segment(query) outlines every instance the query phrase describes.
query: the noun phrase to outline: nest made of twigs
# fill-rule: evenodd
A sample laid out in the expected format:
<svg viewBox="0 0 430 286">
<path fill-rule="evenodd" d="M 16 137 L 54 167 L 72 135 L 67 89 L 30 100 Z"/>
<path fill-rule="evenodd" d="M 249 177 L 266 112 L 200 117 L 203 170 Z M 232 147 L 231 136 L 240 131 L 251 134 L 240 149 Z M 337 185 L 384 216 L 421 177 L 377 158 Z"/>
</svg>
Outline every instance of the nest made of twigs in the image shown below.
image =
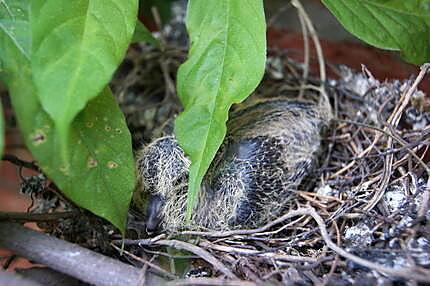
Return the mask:
<svg viewBox="0 0 430 286">
<path fill-rule="evenodd" d="M 183 278 L 175 262 L 191 260 L 193 266 L 187 277 L 192 279 L 175 281 L 181 285 L 193 284 L 216 285 L 251 285 L 269 282 L 275 285 L 337 285 L 389 283 L 411 281 L 430 282 L 430 259 L 429 166 L 430 114 L 425 95 L 415 89 L 429 67 L 424 65 L 417 78 L 379 82 L 365 68 L 358 73 L 347 68 L 334 67 L 332 71 L 339 76 L 336 80 L 327 80 L 324 61 L 314 30 L 306 15 L 299 7 L 303 22 L 317 49 L 320 71 L 317 76 L 309 72 L 309 54 L 305 55 L 305 64 L 298 64 L 290 59 L 287 51 L 270 51 L 265 77 L 255 93 L 259 96 L 279 96 L 294 93 L 303 94 L 307 88 L 329 96 L 335 115 L 331 129 L 324 143 L 327 147 L 326 155 L 322 159 L 320 166 L 300 188 L 290 210 L 269 223 L 256 229 L 246 229 L 218 232 L 187 231 L 148 237 L 140 232 L 144 228 L 139 222 L 139 218 L 132 215 L 129 225 L 129 239 L 112 241 L 112 246 L 128 261 L 171 280 Z M 185 50 L 167 46 L 163 52 L 140 44 L 129 51 L 129 57 L 118 72 L 112 86 L 132 132 L 135 148 L 163 133 L 162 123 L 180 111 L 174 87 L 177 68 L 185 58 Z M 167 268 L 154 261 L 158 257 L 167 258 Z M 118 239 L 120 235 L 109 232 L 110 240 Z M 125 243 L 124 251 L 116 245 Z M 172 254 L 172 248 L 183 252 Z"/>
</svg>

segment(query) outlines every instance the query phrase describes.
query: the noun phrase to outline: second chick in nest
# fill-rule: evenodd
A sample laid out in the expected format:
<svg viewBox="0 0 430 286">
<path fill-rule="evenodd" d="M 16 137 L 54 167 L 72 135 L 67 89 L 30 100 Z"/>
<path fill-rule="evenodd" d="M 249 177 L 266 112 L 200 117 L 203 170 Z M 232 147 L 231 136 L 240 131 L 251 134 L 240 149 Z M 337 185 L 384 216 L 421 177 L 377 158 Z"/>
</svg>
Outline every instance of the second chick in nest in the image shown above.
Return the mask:
<svg viewBox="0 0 430 286">
<path fill-rule="evenodd" d="M 321 133 L 328 125 L 331 115 L 331 111 L 327 104 L 316 104 L 309 101 L 302 101 L 283 98 L 276 98 L 268 100 L 261 100 L 230 113 L 230 118 L 227 125 L 228 134 L 204 178 L 197 207 L 194 211 L 191 225 L 187 228 L 221 230 L 243 227 L 257 227 L 277 217 L 288 206 L 296 188 L 316 165 L 318 156 L 321 151 Z M 148 230 L 153 231 L 159 228 L 169 231 L 173 231 L 185 228 L 185 214 L 187 199 L 187 185 L 190 162 L 172 135 L 158 139 L 141 150 L 138 156 L 137 162 L 141 184 L 141 193 L 150 193 L 150 200 L 147 209 L 146 225 Z"/>
</svg>

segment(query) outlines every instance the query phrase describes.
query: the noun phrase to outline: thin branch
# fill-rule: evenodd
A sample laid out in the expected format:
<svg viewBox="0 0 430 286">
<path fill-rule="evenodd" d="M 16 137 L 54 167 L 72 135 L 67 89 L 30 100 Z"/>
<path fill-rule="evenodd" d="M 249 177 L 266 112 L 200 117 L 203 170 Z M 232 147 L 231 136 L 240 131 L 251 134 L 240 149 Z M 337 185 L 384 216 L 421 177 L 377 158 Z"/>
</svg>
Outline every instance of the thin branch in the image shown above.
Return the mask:
<svg viewBox="0 0 430 286">
<path fill-rule="evenodd" d="M 63 273 L 67 274 L 80 280 L 98 286 L 136 285 L 139 277 L 139 269 L 82 247 L 33 230 L 28 229 L 18 224 L 12 223 L 0 222 L 0 247 L 8 249 L 19 255 Z M 147 281 L 151 281 L 151 285 L 159 285 L 163 283 L 162 279 L 148 272 L 147 277 Z"/>
<path fill-rule="evenodd" d="M 132 240 L 127 239 L 123 240 L 113 241 L 116 243 L 127 245 L 140 245 L 151 246 L 153 245 L 168 246 L 176 249 L 188 251 L 197 255 L 212 265 L 216 269 L 222 272 L 228 277 L 232 279 L 236 279 L 237 278 L 229 268 L 228 268 L 210 253 L 207 251 L 195 245 L 185 242 L 177 240 L 166 240 L 162 239 L 160 240 L 148 239 Z"/>
<path fill-rule="evenodd" d="M 424 78 L 430 68 L 430 64 L 425 64 L 421 66 L 421 70 L 419 74 L 412 85 L 404 95 L 403 94 L 400 100 L 400 104 L 398 104 L 388 120 L 389 127 L 385 127 L 384 130 L 388 131 L 392 127 L 393 129 L 397 127 L 399 123 L 401 117 L 412 96 L 416 90 L 419 84 Z M 382 179 L 377 190 L 370 201 L 364 208 L 365 210 L 369 210 L 373 209 L 376 205 L 382 198 L 385 190 L 389 182 L 391 175 L 394 157 L 394 154 L 388 154 L 384 162 L 383 178 Z M 413 152 L 410 154 L 419 160 L 418 161 L 422 164 L 427 171 L 430 180 L 430 172 L 428 167 L 425 163 L 421 163 L 423 161 Z M 393 144 L 393 140 L 394 136 L 389 136 L 387 142 L 387 148 L 391 149 Z"/>
<path fill-rule="evenodd" d="M 290 211 L 282 216 L 274 220 L 259 228 L 255 229 L 245 229 L 225 231 L 216 231 L 212 232 L 196 231 L 184 231 L 179 234 L 184 235 L 190 235 L 208 237 L 216 238 L 233 236 L 242 235 L 249 235 L 264 232 L 268 230 L 272 227 L 285 221 L 291 218 L 298 216 L 307 215 L 309 210 L 305 209 L 298 209 L 296 210 Z"/>
<path fill-rule="evenodd" d="M 331 239 L 324 222 L 320 215 L 316 212 L 314 208 L 308 207 L 306 208 L 301 208 L 290 212 L 272 222 L 267 224 L 261 228 L 248 230 L 237 230 L 221 232 L 194 232 L 190 231 L 186 232 L 182 232 L 182 234 L 205 236 L 206 237 L 222 237 L 238 235 L 247 235 L 265 231 L 267 229 L 288 219 L 296 216 L 307 215 L 312 217 L 316 221 L 323 239 L 329 248 L 336 252 L 337 254 L 358 264 L 376 271 L 397 277 L 418 281 L 430 281 L 430 271 L 425 269 L 416 267 L 392 268 L 386 267 L 376 263 L 371 262 L 365 259 L 361 258 L 346 251 L 334 243 Z"/>
<path fill-rule="evenodd" d="M 319 262 L 317 258 L 302 256 L 298 256 L 282 254 L 277 254 L 269 252 L 264 252 L 256 250 L 240 248 L 214 244 L 208 241 L 203 241 L 198 244 L 204 248 L 211 249 L 232 254 L 238 254 L 247 256 L 254 255 L 266 258 L 279 260 L 280 261 L 285 261 L 297 263 L 314 263 Z"/>
<path fill-rule="evenodd" d="M 33 170 L 37 172 L 41 172 L 40 168 L 35 164 L 35 163 L 22 160 L 19 158 L 13 155 L 8 154 L 4 154 L 1 159 L 4 161 L 10 162 L 11 163 L 17 166 L 22 167 Z"/>
<path fill-rule="evenodd" d="M 304 22 L 305 22 L 315 46 L 315 48 L 319 64 L 320 74 L 320 91 L 324 99 L 328 102 L 328 98 L 326 92 L 325 93 L 326 73 L 325 62 L 323 53 L 321 45 L 315 29 L 309 16 L 299 0 L 292 0 L 292 5 L 297 8 L 299 12 L 303 17 Z"/>
<path fill-rule="evenodd" d="M 43 213 L 33 213 L 11 212 L 0 212 L 0 221 L 5 221 L 26 222 L 43 222 L 56 220 L 75 217 L 80 213 L 73 211 L 68 211 L 66 212 Z"/>
<path fill-rule="evenodd" d="M 302 13 L 298 13 L 301 26 L 303 39 L 304 49 L 304 59 L 302 75 L 301 87 L 299 93 L 299 98 L 302 98 L 303 94 L 305 90 L 304 86 L 308 83 L 307 82 L 309 71 L 310 50 L 309 44 L 308 31 L 307 25 L 306 25 L 304 17 Z"/>
<path fill-rule="evenodd" d="M 155 273 L 165 277 L 172 280 L 178 278 L 177 276 L 167 271 L 155 264 L 142 258 L 137 256 L 132 253 L 122 249 L 114 244 L 115 243 L 111 243 L 111 246 L 114 248 L 119 252 L 125 254 L 129 256 L 133 259 L 142 263 L 149 266 Z"/>
<path fill-rule="evenodd" d="M 189 278 L 191 279 L 174 280 L 176 281 L 169 282 L 165 285 L 170 286 L 184 286 L 199 285 L 206 286 L 204 285 L 213 286 L 255 286 L 259 285 L 253 282 L 238 280 L 230 280 L 214 278 Z"/>
<path fill-rule="evenodd" d="M 317 223 L 321 234 L 327 246 L 338 254 L 358 264 L 373 270 L 386 274 L 411 280 L 418 281 L 426 282 L 430 281 L 430 271 L 423 268 L 413 267 L 394 268 L 386 267 L 376 263 L 371 262 L 365 259 L 361 258 L 346 251 L 334 243 L 331 239 L 329 235 L 325 224 L 323 220 L 313 208 L 307 208 L 307 214 L 311 216 Z"/>
</svg>

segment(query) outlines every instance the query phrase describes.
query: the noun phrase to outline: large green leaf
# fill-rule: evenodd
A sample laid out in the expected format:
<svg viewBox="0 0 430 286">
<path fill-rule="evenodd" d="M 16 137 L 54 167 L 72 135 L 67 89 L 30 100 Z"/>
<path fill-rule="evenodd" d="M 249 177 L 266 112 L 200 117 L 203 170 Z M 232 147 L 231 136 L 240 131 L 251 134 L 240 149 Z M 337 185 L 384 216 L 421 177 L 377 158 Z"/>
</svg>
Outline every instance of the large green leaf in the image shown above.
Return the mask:
<svg viewBox="0 0 430 286">
<path fill-rule="evenodd" d="M 66 196 L 79 205 L 108 220 L 123 231 L 129 203 L 135 186 L 135 179 L 134 162 L 131 150 L 131 138 L 122 114 L 109 90 L 105 89 L 99 96 L 89 102 L 87 106 L 75 119 L 72 124 L 68 146 L 70 154 L 66 164 L 62 161 L 58 144 L 59 138 L 55 131 L 53 122 L 38 102 L 34 87 L 28 77 L 21 77 L 12 81 L 9 86 L 16 115 L 27 145 L 43 170 L 58 186 Z"/>
<path fill-rule="evenodd" d="M 266 40 L 265 35 L 266 29 L 263 5 L 263 0 L 222 0 L 212 1 L 190 0 L 188 4 L 187 27 L 190 36 L 191 44 L 188 60 L 179 68 L 177 85 L 178 93 L 185 110 L 176 120 L 175 133 L 181 146 L 190 157 L 192 161 L 190 169 L 188 198 L 187 217 L 189 219 L 196 200 L 202 179 L 224 138 L 226 133 L 226 124 L 229 109 L 233 103 L 238 103 L 244 100 L 258 85 L 264 73 L 266 54 Z"/>
<path fill-rule="evenodd" d="M 29 32 L 28 14 L 29 14 L 29 1 L 7 0 L 0 0 L 0 80 L 11 74 L 19 74 L 21 63 L 29 60 L 29 56 L 31 39 Z M 0 157 L 2 153 L 4 145 L 4 126 L 2 108 L 0 103 Z"/>
<path fill-rule="evenodd" d="M 324 3 L 347 30 L 359 38 L 370 44 L 380 48 L 401 51 L 406 59 L 412 63 L 419 64 L 430 61 L 430 0 L 323 0 Z"/>
<path fill-rule="evenodd" d="M 20 65 L 19 64 L 20 61 L 28 61 L 30 57 L 31 37 L 29 25 L 29 0 L 0 0 L 0 68 L 3 73 L 3 77 L 6 72 L 11 73 L 18 73 Z"/>
<path fill-rule="evenodd" d="M 31 14 L 30 18 L 32 39 L 32 46 L 31 61 L 33 77 L 37 90 L 37 95 L 43 108 L 52 118 L 61 137 L 62 141 L 66 140 L 69 126 L 74 117 L 85 107 L 87 102 L 98 95 L 109 82 L 113 73 L 123 58 L 132 37 L 135 28 L 138 0 L 31 0 Z"/>
<path fill-rule="evenodd" d="M 43 170 L 58 186 L 64 194 L 79 205 L 107 219 L 123 231 L 125 226 L 125 220 L 135 183 L 135 174 L 130 135 L 123 116 L 109 90 L 105 89 L 96 98 L 91 100 L 84 109 L 75 118 L 70 127 L 70 135 L 67 141 L 68 156 L 66 162 L 61 157 L 59 142 L 61 141 L 55 129 L 54 123 L 47 112 L 42 108 L 33 79 L 29 45 L 24 45 L 18 36 L 26 34 L 29 28 L 28 21 L 29 5 L 21 5 L 25 0 L 5 0 L 0 8 L 0 24 L 19 19 L 22 23 L 16 26 L 12 23 L 8 26 L 2 25 L 0 32 L 0 59 L 4 72 L 0 74 L 2 79 L 8 86 L 18 122 L 27 145 Z M 17 11 L 23 14 L 18 18 Z"/>
</svg>

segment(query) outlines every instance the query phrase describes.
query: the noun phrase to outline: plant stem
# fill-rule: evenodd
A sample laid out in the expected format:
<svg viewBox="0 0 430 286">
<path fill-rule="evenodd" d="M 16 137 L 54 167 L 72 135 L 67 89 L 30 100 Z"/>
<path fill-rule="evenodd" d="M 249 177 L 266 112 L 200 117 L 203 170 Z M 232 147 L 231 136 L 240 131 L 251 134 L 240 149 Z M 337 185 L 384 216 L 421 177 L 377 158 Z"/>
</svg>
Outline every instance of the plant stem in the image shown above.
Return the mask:
<svg viewBox="0 0 430 286">
<path fill-rule="evenodd" d="M 28 229 L 18 224 L 12 223 L 0 222 L 0 247 L 8 249 L 20 256 L 25 257 L 35 262 L 39 263 L 93 285 L 101 286 L 139 285 L 139 269 L 134 267 L 71 243 L 58 239 L 36 231 Z M 156 276 L 151 273 L 147 272 L 146 282 L 150 285 L 159 285 L 163 283 L 162 279 Z"/>
</svg>

